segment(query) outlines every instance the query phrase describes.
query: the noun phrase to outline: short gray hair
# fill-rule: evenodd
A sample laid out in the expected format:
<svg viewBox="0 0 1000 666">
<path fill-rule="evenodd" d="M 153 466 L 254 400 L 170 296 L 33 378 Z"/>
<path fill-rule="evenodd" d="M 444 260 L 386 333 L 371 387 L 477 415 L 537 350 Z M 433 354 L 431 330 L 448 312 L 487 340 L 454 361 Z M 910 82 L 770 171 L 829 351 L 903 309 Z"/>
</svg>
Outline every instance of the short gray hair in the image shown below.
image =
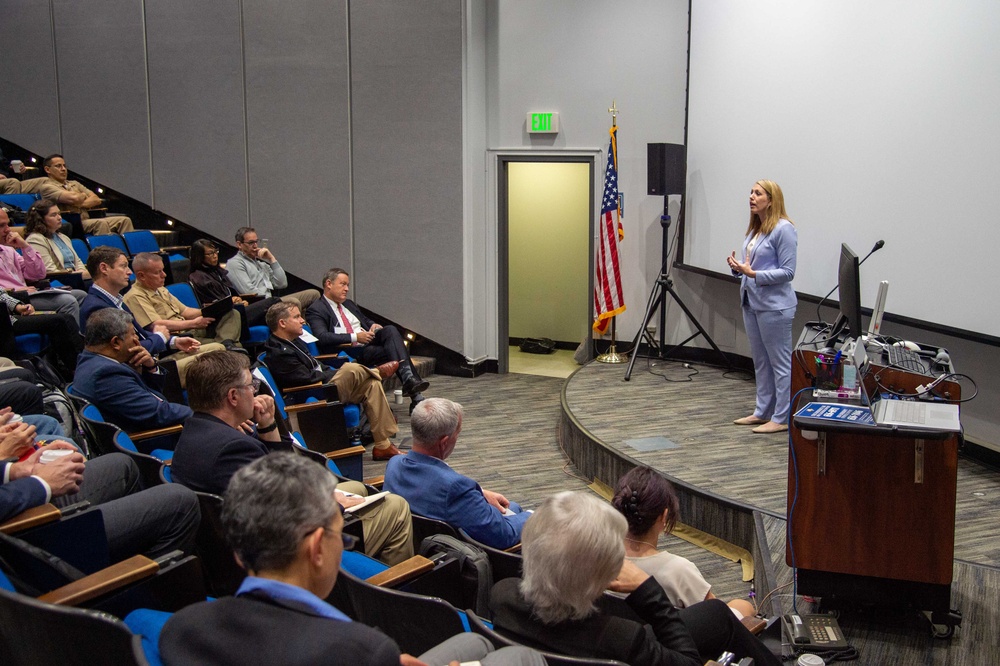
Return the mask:
<svg viewBox="0 0 1000 666">
<path fill-rule="evenodd" d="M 164 262 L 162 256 L 157 253 L 151 252 L 141 252 L 133 257 L 132 267 L 135 272 L 148 270 L 156 264 L 160 264 L 162 268 Z"/>
<path fill-rule="evenodd" d="M 414 442 L 427 445 L 433 444 L 442 437 L 451 435 L 455 432 L 463 415 L 463 410 L 460 404 L 444 398 L 435 397 L 424 399 L 416 405 L 411 416 L 411 430 Z"/>
<path fill-rule="evenodd" d="M 269 454 L 241 468 L 232 478 L 225 493 L 221 518 L 227 539 L 239 559 L 250 572 L 284 570 L 293 564 L 303 538 L 318 527 L 327 527 L 340 509 L 334 497 L 337 479 L 321 465 L 292 453 L 283 452 Z"/>
<path fill-rule="evenodd" d="M 554 624 L 567 620 L 583 619 L 595 611 L 594 602 L 620 572 L 624 559 L 624 538 L 627 527 L 626 519 L 606 502 L 588 493 L 566 491 L 546 499 L 526 523 L 522 533 L 523 577 L 519 588 L 536 616 L 546 624 Z"/>
<path fill-rule="evenodd" d="M 87 320 L 85 335 L 85 346 L 90 347 L 101 346 L 109 343 L 115 337 L 122 338 L 133 326 L 132 316 L 128 313 L 113 307 L 107 307 L 94 311 Z"/>
</svg>

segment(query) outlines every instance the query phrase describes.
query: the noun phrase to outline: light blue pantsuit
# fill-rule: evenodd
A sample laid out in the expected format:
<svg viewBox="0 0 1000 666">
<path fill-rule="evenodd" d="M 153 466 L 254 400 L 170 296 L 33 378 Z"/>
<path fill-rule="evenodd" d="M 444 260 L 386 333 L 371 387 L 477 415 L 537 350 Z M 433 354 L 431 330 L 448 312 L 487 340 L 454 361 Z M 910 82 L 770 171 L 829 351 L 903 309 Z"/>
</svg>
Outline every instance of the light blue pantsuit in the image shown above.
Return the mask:
<svg viewBox="0 0 1000 666">
<path fill-rule="evenodd" d="M 744 322 L 753 358 L 756 380 L 756 401 L 754 416 L 777 423 L 787 423 L 790 406 L 790 389 L 792 328 L 796 307 L 773 311 L 756 311 L 746 304 L 742 308 Z"/>
<path fill-rule="evenodd" d="M 797 254 L 797 233 L 793 224 L 782 218 L 770 233 L 758 239 L 748 254 L 747 247 L 753 237 L 749 236 L 743 242 L 743 254 L 755 273 L 754 279 L 742 276 L 740 294 L 745 327 L 755 367 L 756 381 L 756 403 L 754 416 L 782 424 L 787 423 L 790 405 L 790 380 L 792 356 L 792 326 L 797 304 L 797 298 L 791 283 L 795 273 Z"/>
</svg>

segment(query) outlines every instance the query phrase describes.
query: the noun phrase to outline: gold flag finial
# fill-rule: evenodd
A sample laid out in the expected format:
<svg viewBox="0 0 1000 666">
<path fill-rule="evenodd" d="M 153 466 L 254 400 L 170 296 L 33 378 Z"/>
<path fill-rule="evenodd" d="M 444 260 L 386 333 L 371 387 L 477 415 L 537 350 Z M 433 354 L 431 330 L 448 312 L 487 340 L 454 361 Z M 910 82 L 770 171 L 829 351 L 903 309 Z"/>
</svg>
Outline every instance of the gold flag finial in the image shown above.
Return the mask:
<svg viewBox="0 0 1000 666">
<path fill-rule="evenodd" d="M 617 126 L 616 118 L 619 111 L 616 104 L 616 100 L 613 100 L 612 105 L 607 111 L 612 114 L 612 125 Z"/>
</svg>

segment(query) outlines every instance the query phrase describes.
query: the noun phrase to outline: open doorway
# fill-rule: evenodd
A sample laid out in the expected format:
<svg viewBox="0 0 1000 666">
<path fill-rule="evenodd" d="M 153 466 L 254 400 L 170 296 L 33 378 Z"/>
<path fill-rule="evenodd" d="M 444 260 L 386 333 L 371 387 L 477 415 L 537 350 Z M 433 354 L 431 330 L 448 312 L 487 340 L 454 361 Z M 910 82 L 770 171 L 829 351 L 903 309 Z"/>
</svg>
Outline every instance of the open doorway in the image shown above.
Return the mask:
<svg viewBox="0 0 1000 666">
<path fill-rule="evenodd" d="M 590 339 L 593 285 L 594 160 L 591 156 L 555 157 L 501 156 L 498 169 L 499 273 L 499 372 L 517 370 L 522 358 L 533 368 L 540 364 L 558 363 L 571 372 L 572 354 L 581 341 Z M 553 340 L 561 352 L 547 361 L 545 356 L 521 354 L 513 345 L 526 338 L 547 338 Z M 512 353 L 518 356 L 512 369 Z"/>
</svg>

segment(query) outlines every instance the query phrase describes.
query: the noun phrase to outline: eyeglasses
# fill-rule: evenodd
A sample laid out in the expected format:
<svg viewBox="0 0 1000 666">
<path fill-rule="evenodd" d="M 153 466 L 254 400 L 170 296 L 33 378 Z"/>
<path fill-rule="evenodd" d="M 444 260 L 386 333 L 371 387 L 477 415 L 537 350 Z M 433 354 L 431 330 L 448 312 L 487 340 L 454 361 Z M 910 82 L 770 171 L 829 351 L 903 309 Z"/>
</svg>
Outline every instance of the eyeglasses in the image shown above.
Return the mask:
<svg viewBox="0 0 1000 666">
<path fill-rule="evenodd" d="M 349 551 L 353 550 L 357 545 L 359 539 L 351 535 L 341 532 L 340 536 L 344 550 Z M 304 534 L 303 538 L 307 537 L 315 531 L 315 527 Z M 327 527 L 323 527 L 324 533 L 331 533 L 334 531 Z"/>
<path fill-rule="evenodd" d="M 241 242 L 244 244 L 253 246 L 258 245 L 259 241 L 259 239 L 254 239 L 252 240 L 245 240 Z"/>
<path fill-rule="evenodd" d="M 215 256 L 219 255 L 218 250 L 205 250 L 204 253 L 205 256 Z"/>
<path fill-rule="evenodd" d="M 254 394 L 258 392 L 261 384 L 261 380 L 255 377 L 252 377 L 249 384 L 245 384 L 239 385 L 233 388 L 244 388 L 251 387 Z"/>
</svg>

